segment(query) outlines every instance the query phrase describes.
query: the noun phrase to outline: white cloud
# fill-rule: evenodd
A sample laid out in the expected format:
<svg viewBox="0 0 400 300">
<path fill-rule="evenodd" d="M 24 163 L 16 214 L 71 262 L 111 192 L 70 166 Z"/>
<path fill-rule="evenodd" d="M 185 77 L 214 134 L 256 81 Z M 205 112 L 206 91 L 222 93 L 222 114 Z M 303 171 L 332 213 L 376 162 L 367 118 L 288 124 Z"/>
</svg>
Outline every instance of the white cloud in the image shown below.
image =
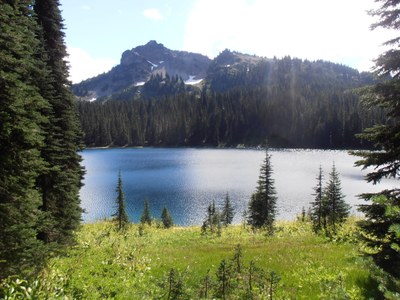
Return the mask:
<svg viewBox="0 0 400 300">
<path fill-rule="evenodd" d="M 345 64 L 365 70 L 372 66 L 371 60 L 383 51 L 379 47 L 389 36 L 383 30 L 370 32 L 369 26 L 374 22 L 373 18 L 367 15 L 366 10 L 376 7 L 373 0 L 341 0 L 333 1 L 309 0 L 302 1 L 294 0 L 283 1 L 279 0 L 218 0 L 197 0 L 190 14 L 185 28 L 184 49 L 205 54 L 212 58 L 226 48 L 246 53 L 269 57 L 275 56 L 280 57 L 287 55 L 311 60 L 322 59 Z"/>
<path fill-rule="evenodd" d="M 92 8 L 88 5 L 84 5 L 83 4 L 82 9 L 87 11 L 91 9 Z"/>
<path fill-rule="evenodd" d="M 77 83 L 81 81 L 98 75 L 109 70 L 118 63 L 118 62 L 113 59 L 109 58 L 94 58 L 89 55 L 85 50 L 79 48 L 71 47 L 67 47 L 67 51 L 69 54 L 68 60 L 70 67 L 69 78 L 73 83 Z"/>
<path fill-rule="evenodd" d="M 157 9 L 145 9 L 147 10 L 143 11 L 143 14 L 145 17 L 154 21 L 160 21 L 164 18 L 161 12 Z"/>
</svg>

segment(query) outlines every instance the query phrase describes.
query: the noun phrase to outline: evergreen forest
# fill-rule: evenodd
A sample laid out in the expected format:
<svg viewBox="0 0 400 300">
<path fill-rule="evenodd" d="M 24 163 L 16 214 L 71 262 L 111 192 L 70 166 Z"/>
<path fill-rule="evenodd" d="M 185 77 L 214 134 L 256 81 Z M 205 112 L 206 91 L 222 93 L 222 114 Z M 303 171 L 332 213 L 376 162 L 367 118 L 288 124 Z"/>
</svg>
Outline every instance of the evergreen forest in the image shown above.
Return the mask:
<svg viewBox="0 0 400 300">
<path fill-rule="evenodd" d="M 371 73 L 361 73 L 348 67 L 323 61 L 310 62 L 286 57 L 281 59 L 261 60 L 243 70 L 238 67 L 229 69 L 217 63 L 225 56 L 236 55 L 226 49 L 210 67 L 208 76 L 201 88 L 185 90 L 183 82 L 177 77 L 163 79 L 159 76 L 152 77 L 145 85 L 141 94 L 126 92 L 99 99 L 94 102 L 80 102 L 78 106 L 82 128 L 85 134 L 84 141 L 87 146 L 103 147 L 108 146 L 185 146 L 234 147 L 238 145 L 253 146 L 261 145 L 267 139 L 272 147 L 288 147 L 332 149 L 367 148 L 370 144 L 355 137 L 356 134 L 377 123 L 386 122 L 381 109 L 367 109 L 361 105 L 357 89 L 375 81 Z M 149 98 L 146 85 L 158 87 L 166 92 Z"/>
</svg>

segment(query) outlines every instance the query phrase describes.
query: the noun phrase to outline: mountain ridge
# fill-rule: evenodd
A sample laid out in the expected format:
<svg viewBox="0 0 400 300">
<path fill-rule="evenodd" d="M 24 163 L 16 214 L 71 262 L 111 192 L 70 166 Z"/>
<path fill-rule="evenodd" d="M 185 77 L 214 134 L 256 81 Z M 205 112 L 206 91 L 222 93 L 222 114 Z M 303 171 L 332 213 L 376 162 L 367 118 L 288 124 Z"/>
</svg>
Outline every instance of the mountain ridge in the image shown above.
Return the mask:
<svg viewBox="0 0 400 300">
<path fill-rule="evenodd" d="M 324 87 L 334 84 L 337 89 L 352 88 L 371 83 L 371 74 L 365 72 L 361 73 L 357 70 L 340 64 L 318 60 L 313 62 L 299 59 L 288 56 L 278 59 L 246 54 L 226 49 L 212 60 L 201 54 L 183 51 L 171 50 L 156 41 L 152 40 L 146 44 L 124 51 L 121 56 L 120 63 L 111 70 L 107 72 L 73 85 L 72 90 L 78 99 L 106 101 L 111 99 L 116 100 L 128 100 L 140 98 L 157 98 L 179 94 L 196 92 L 200 94 L 202 91 L 225 92 L 233 88 L 248 86 L 258 86 L 272 83 L 286 85 L 285 81 L 290 80 L 292 85 L 307 85 Z"/>
<path fill-rule="evenodd" d="M 209 65 L 211 61 L 208 57 L 201 54 L 183 51 L 171 50 L 167 48 L 162 44 L 152 40 L 146 44 L 124 51 L 121 56 L 120 63 L 107 72 L 72 85 L 72 92 L 79 98 L 83 100 L 90 100 L 112 95 L 133 87 L 142 85 L 146 82 L 150 80 L 152 76 L 160 75 L 164 77 L 168 74 L 171 76 L 177 76 L 185 81 L 190 80 L 198 80 L 205 77 Z"/>
</svg>

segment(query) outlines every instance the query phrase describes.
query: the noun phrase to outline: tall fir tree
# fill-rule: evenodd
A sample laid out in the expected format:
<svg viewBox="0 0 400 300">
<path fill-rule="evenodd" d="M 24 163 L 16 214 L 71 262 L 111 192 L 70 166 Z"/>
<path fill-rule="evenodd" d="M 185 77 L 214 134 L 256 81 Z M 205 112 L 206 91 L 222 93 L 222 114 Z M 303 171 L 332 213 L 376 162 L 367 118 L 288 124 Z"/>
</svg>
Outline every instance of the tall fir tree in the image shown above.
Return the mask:
<svg viewBox="0 0 400 300">
<path fill-rule="evenodd" d="M 327 225 L 326 227 L 328 231 L 332 231 L 332 233 L 336 233 L 337 227 L 345 221 L 349 215 L 350 210 L 350 206 L 344 201 L 345 197 L 342 192 L 341 187 L 341 182 L 335 164 L 333 164 L 332 169 L 329 175 L 329 181 L 324 191 L 323 200 L 323 209 L 326 213 L 326 221 Z"/>
<path fill-rule="evenodd" d="M 399 103 L 400 95 L 400 37 L 396 37 L 384 43 L 391 48 L 379 56 L 375 63 L 376 74 L 382 79 L 379 83 L 364 89 L 362 93 L 362 101 L 367 107 L 383 109 L 386 114 L 387 123 L 374 126 L 365 130 L 359 137 L 372 143 L 376 151 L 361 151 L 352 153 L 361 157 L 355 164 L 364 168 L 372 167 L 373 171 L 369 172 L 366 177 L 367 181 L 377 185 L 383 178 L 392 178 L 399 179 L 400 169 L 399 157 L 400 149 L 400 107 Z M 378 267 L 396 279 L 392 283 L 395 291 L 386 290 L 385 298 L 393 298 L 400 297 L 400 188 L 392 188 L 376 193 L 366 193 L 359 196 L 367 202 L 358 208 L 364 214 L 365 219 L 358 223 L 362 233 L 362 240 L 366 247 L 365 255 L 372 257 Z M 379 9 L 371 11 L 372 15 L 378 17 L 379 21 L 372 25 L 372 29 L 380 27 L 396 30 L 400 30 L 400 0 L 376 0 L 380 5 Z"/>
<path fill-rule="evenodd" d="M 320 165 L 318 175 L 316 179 L 317 179 L 317 183 L 315 187 L 314 188 L 314 192 L 316 192 L 312 195 L 315 196 L 315 201 L 311 203 L 311 219 L 313 224 L 313 228 L 315 232 L 317 232 L 324 228 L 325 230 L 326 228 L 326 210 L 325 199 L 323 193 L 323 171 L 321 166 Z"/>
<path fill-rule="evenodd" d="M 117 194 L 116 202 L 117 206 L 116 212 L 113 215 L 118 224 L 118 230 L 122 230 L 126 228 L 129 222 L 129 218 L 126 211 L 125 202 L 125 196 L 123 190 L 123 186 L 121 174 L 120 170 L 118 176 L 118 181 L 116 190 Z"/>
<path fill-rule="evenodd" d="M 38 78 L 42 78 L 45 67 L 36 57 L 40 48 L 40 43 L 36 36 L 38 29 L 37 25 L 32 17 L 31 1 L 1 1 L 0 6 L 0 130 L 0 266 L 0 279 L 13 274 L 29 275 L 39 267 L 45 257 L 43 243 L 37 239 L 38 230 L 42 215 L 38 208 L 41 204 L 41 196 L 35 185 L 37 176 L 41 173 L 44 167 L 44 162 L 40 154 L 40 150 L 44 145 L 44 126 L 48 120 L 41 112 L 47 108 L 47 102 L 40 94 L 37 85 Z"/>
<path fill-rule="evenodd" d="M 276 205 L 277 198 L 274 183 L 272 176 L 273 173 L 271 161 L 271 155 L 269 154 L 268 147 L 265 151 L 265 158 L 263 163 L 260 169 L 260 173 L 258 181 L 258 186 L 256 192 L 252 195 L 249 203 L 248 212 L 248 223 L 254 228 L 258 228 L 265 227 L 270 234 L 272 234 L 274 229 L 274 224 L 277 210 Z"/>
<path fill-rule="evenodd" d="M 228 193 L 226 193 L 226 194 L 222 210 L 221 215 L 221 221 L 224 226 L 227 226 L 232 223 L 235 213 L 234 209 L 231 203 L 230 198 Z"/>
<path fill-rule="evenodd" d="M 34 9 L 37 21 L 42 30 L 41 37 L 43 41 L 47 67 L 50 71 L 48 78 L 51 88 L 44 91 L 50 105 L 49 114 L 49 121 L 46 125 L 45 147 L 42 148 L 41 155 L 48 166 L 39 178 L 38 183 L 43 199 L 42 209 L 46 216 L 40 238 L 48 243 L 69 244 L 74 241 L 73 231 L 77 229 L 80 223 L 82 210 L 80 206 L 79 191 L 82 185 L 82 180 L 84 172 L 80 164 L 81 158 L 78 152 L 81 148 L 81 134 L 73 94 L 69 91 L 70 83 L 68 79 L 68 66 L 65 60 L 67 54 L 64 42 L 63 23 L 58 0 L 34 0 Z"/>
</svg>

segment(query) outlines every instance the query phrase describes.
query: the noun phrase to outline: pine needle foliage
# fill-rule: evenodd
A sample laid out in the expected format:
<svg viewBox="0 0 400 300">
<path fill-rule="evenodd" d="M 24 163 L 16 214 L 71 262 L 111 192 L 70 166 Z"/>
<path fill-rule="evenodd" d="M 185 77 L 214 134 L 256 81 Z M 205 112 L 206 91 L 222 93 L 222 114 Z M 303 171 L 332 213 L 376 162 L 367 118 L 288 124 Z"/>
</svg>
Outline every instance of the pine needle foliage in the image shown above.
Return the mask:
<svg viewBox="0 0 400 300">
<path fill-rule="evenodd" d="M 117 196 L 116 200 L 117 208 L 116 212 L 113 215 L 118 225 L 118 230 L 120 231 L 126 229 L 126 228 L 129 223 L 129 219 L 128 215 L 126 211 L 125 202 L 125 197 L 123 189 L 123 184 L 121 175 L 121 171 L 119 171 L 118 178 L 117 189 L 116 187 Z"/>
<path fill-rule="evenodd" d="M 258 186 L 256 192 L 252 195 L 249 203 L 248 212 L 248 223 L 254 228 L 266 228 L 268 233 L 272 234 L 274 230 L 274 224 L 277 211 L 276 203 L 277 201 L 276 193 L 274 184 L 274 180 L 272 177 L 273 172 L 272 168 L 271 159 L 271 155 L 269 154 L 268 147 L 265 151 L 265 158 L 263 163 L 260 169 L 260 173 L 258 181 Z"/>
<path fill-rule="evenodd" d="M 9 275 L 20 274 L 32 274 L 42 263 L 45 256 L 43 242 L 37 239 L 43 214 L 39 209 L 41 202 L 41 194 L 36 187 L 36 180 L 45 167 L 46 164 L 39 151 L 44 147 L 44 127 L 48 119 L 42 112 L 46 110 L 49 105 L 40 93 L 37 84 L 43 80 L 45 65 L 35 57 L 41 48 L 40 42 L 35 35 L 40 30 L 32 17 L 33 12 L 29 5 L 31 1 L 2 1 L 0 5 L 0 171 L 0 279 Z"/>
<path fill-rule="evenodd" d="M 81 149 L 81 133 L 75 106 L 76 102 L 69 88 L 68 75 L 68 67 L 65 59 L 67 55 L 64 39 L 62 19 L 58 0 L 0 1 L 0 159 L 0 265 L 0 277 L 17 274 L 28 275 L 34 274 L 51 254 L 75 242 L 75 233 L 80 225 L 82 210 L 80 206 L 79 192 L 84 172 L 80 164 L 81 158 L 77 151 Z"/>
<path fill-rule="evenodd" d="M 84 170 L 80 164 L 81 158 L 78 151 L 82 149 L 81 144 L 82 135 L 76 109 L 76 101 L 70 89 L 70 83 L 68 79 L 68 66 L 65 60 L 67 54 L 63 31 L 64 27 L 58 0 L 34 0 L 33 5 L 36 23 L 41 27 L 39 38 L 43 46 L 43 51 L 38 58 L 43 60 L 48 71 L 45 87 L 40 88 L 49 105 L 46 114 L 49 120 L 45 125 L 45 141 L 46 147 L 41 148 L 41 155 L 47 164 L 38 180 L 38 186 L 42 195 L 42 209 L 46 217 L 40 236 L 41 239 L 48 243 L 63 245 L 68 245 L 74 243 L 74 232 L 80 225 L 82 210 L 80 206 L 79 192 L 82 185 Z"/>
<path fill-rule="evenodd" d="M 349 215 L 350 210 L 350 206 L 345 202 L 345 196 L 342 192 L 341 185 L 341 181 L 337 170 L 335 164 L 333 164 L 332 169 L 329 175 L 329 180 L 327 185 L 324 191 L 324 201 L 325 206 L 324 211 L 326 211 L 326 216 L 327 230 L 335 234 L 339 226 L 345 222 Z"/>
<path fill-rule="evenodd" d="M 322 228 L 326 228 L 326 215 L 324 199 L 323 192 L 323 171 L 321 166 L 320 165 L 318 175 L 316 179 L 317 179 L 317 183 L 315 187 L 314 186 L 314 191 L 315 193 L 313 195 L 315 200 L 311 203 L 311 216 L 310 216 L 313 223 L 313 227 L 314 231 L 319 232 Z"/>
<path fill-rule="evenodd" d="M 375 73 L 381 80 L 376 84 L 361 90 L 362 100 L 365 106 L 371 109 L 381 109 L 386 115 L 387 122 L 366 129 L 359 137 L 372 143 L 375 151 L 361 151 L 351 153 L 362 158 L 356 162 L 356 166 L 374 169 L 366 175 L 366 180 L 377 185 L 382 179 L 389 178 L 399 179 L 400 169 L 400 138 L 400 107 L 399 103 L 400 95 L 400 38 L 398 36 L 384 43 L 391 48 L 382 54 L 375 60 Z M 358 224 L 362 232 L 361 239 L 365 245 L 365 255 L 371 257 L 380 269 L 399 281 L 400 279 L 400 188 L 394 188 L 375 193 L 366 193 L 359 196 L 367 202 L 358 208 L 365 215 L 365 219 Z M 380 4 L 379 8 L 370 12 L 371 15 L 380 19 L 370 27 L 373 29 L 381 27 L 398 31 L 400 27 L 400 0 L 376 0 Z M 398 282 L 395 293 L 400 297 L 400 286 Z"/>
<path fill-rule="evenodd" d="M 328 182 L 324 188 L 323 183 L 323 171 L 320 166 L 317 178 L 317 184 L 314 188 L 315 194 L 315 201 L 311 203 L 311 215 L 310 215 L 313 225 L 314 232 L 323 232 L 330 236 L 335 235 L 339 227 L 345 222 L 349 215 L 350 207 L 345 201 L 345 195 L 342 193 L 340 176 L 334 163 L 333 163 Z"/>
</svg>

